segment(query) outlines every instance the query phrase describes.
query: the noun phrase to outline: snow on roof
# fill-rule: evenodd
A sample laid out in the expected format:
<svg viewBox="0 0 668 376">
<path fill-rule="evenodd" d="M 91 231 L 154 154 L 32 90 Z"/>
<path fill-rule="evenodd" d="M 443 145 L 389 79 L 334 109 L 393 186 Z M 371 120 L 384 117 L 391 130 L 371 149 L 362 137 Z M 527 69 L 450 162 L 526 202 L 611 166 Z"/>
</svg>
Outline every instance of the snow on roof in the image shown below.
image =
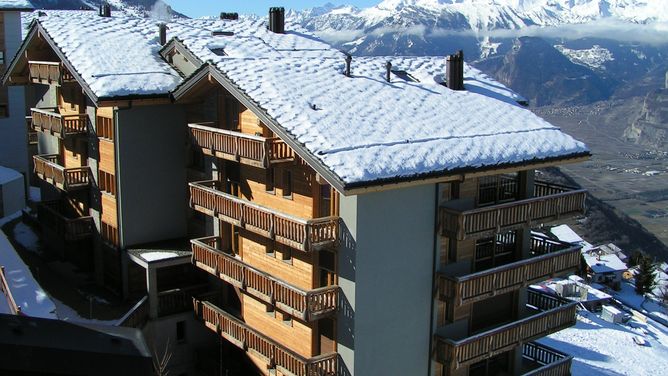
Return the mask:
<svg viewBox="0 0 668 376">
<path fill-rule="evenodd" d="M 569 243 L 578 243 L 583 242 L 582 238 L 566 224 L 561 225 L 550 228 L 550 232 L 560 240 Z"/>
<path fill-rule="evenodd" d="M 594 273 L 606 273 L 618 271 L 625 271 L 628 269 L 626 264 L 619 259 L 616 255 L 612 254 L 597 255 L 595 254 L 584 254 L 583 256 L 587 265 L 591 268 Z"/>
<path fill-rule="evenodd" d="M 387 179 L 417 177 L 424 174 L 443 173 L 459 169 L 494 167 L 502 164 L 521 163 L 550 158 L 561 158 L 588 153 L 586 146 L 516 103 L 524 99 L 470 66 L 465 66 L 465 91 L 452 91 L 442 85 L 445 68 L 445 57 L 354 57 L 352 64 L 352 77 L 343 76 L 345 55 L 293 25 L 287 24 L 285 35 L 267 31 L 264 21 L 249 19 L 230 21 L 207 19 L 186 20 L 180 19 L 168 23 L 168 40 L 176 37 L 202 61 L 210 61 L 273 119 L 346 184 L 358 184 Z M 161 94 L 171 91 L 183 79 L 159 56 L 158 21 L 117 15 L 108 18 L 100 17 L 94 12 L 50 11 L 38 20 L 97 97 Z M 408 75 L 391 73 L 391 82 L 385 82 L 385 65 L 389 59 L 394 70 L 405 71 Z M 226 35 L 213 35 L 213 31 L 227 31 Z"/>
<path fill-rule="evenodd" d="M 174 252 L 164 252 L 156 251 L 154 252 L 150 252 L 142 253 L 141 256 L 143 259 L 149 262 L 167 259 L 174 258 L 182 256 Z"/>
<path fill-rule="evenodd" d="M 272 33 L 248 20 L 225 23 L 225 29 L 234 32 L 233 36 L 219 37 L 196 35 L 182 37 L 183 44 L 202 61 L 210 61 L 312 154 L 318 158 L 345 183 L 349 184 L 475 167 L 493 167 L 500 164 L 525 162 L 537 159 L 570 156 L 589 152 L 586 146 L 517 104 L 522 98 L 472 67 L 465 66 L 465 91 L 453 91 L 441 85 L 445 71 L 445 57 L 353 57 L 351 78 L 344 75 L 345 55 L 298 30 L 292 30 L 283 35 Z M 409 75 L 391 73 L 391 82 L 385 82 L 386 61 L 391 61 L 393 70 L 405 72 Z M 224 55 L 211 50 L 224 50 Z"/>
<path fill-rule="evenodd" d="M 15 170 L 2 166 L 0 166 L 0 185 L 5 184 L 5 183 L 19 179 L 23 179 L 23 175 Z"/>
<path fill-rule="evenodd" d="M 25 0 L 0 0 L 0 10 L 30 10 L 35 8 L 29 1 Z"/>
</svg>

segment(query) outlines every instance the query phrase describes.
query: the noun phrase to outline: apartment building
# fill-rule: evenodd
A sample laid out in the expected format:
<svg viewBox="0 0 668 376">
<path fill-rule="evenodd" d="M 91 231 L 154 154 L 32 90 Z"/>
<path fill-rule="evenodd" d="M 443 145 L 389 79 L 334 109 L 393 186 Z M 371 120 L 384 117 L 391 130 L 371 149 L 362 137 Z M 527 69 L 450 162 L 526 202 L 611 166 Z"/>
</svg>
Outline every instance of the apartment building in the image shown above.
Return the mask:
<svg viewBox="0 0 668 376">
<path fill-rule="evenodd" d="M 147 291 L 146 306 L 155 320 L 193 296 L 190 317 L 245 354 L 262 374 L 299 375 L 424 375 L 569 374 L 570 357 L 531 341 L 574 324 L 576 306 L 526 290 L 531 282 L 576 271 L 580 264 L 579 249 L 531 234 L 532 226 L 583 212 L 586 192 L 535 180 L 535 169 L 588 159 L 588 148 L 522 107 L 524 99 L 463 62 L 462 54 L 445 57 L 350 57 L 285 22 L 282 8 L 271 8 L 268 20 L 247 20 L 224 14 L 222 20 L 182 20 L 166 23 L 88 12 L 50 12 L 36 19 L 5 80 L 15 84 L 41 85 L 43 95 L 30 101 L 33 125 L 55 157 L 36 157 L 36 170 L 58 202 L 71 204 L 72 220 L 86 219 L 92 244 L 94 273 L 115 283 L 124 295 Z M 207 293 L 183 289 L 207 278 Z M 146 330 L 159 337 L 174 320 Z M 165 286 L 180 288 L 178 298 L 165 298 Z M 35 76 L 46 66 L 53 67 L 54 77 Z M 51 216 L 40 213 L 40 221 L 48 228 Z"/>
</svg>

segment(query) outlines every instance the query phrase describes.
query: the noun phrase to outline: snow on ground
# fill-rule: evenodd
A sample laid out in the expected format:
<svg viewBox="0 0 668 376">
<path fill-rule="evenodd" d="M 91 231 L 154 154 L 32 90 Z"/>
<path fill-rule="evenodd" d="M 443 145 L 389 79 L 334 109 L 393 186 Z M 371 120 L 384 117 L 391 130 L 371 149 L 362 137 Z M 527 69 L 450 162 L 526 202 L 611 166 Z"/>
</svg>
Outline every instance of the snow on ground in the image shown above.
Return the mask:
<svg viewBox="0 0 668 376">
<path fill-rule="evenodd" d="M 39 242 L 39 237 L 35 234 L 31 228 L 22 222 L 20 222 L 15 226 L 13 231 L 14 239 L 25 248 L 32 252 L 41 253 Z"/>
<path fill-rule="evenodd" d="M 17 211 L 16 213 L 0 218 L 0 227 L 4 226 L 4 225 L 21 217 L 22 216 L 22 212 L 21 211 Z"/>
<path fill-rule="evenodd" d="M 97 320 L 89 318 L 83 317 L 74 310 L 62 302 L 54 298 L 52 299 L 56 306 L 57 318 L 63 321 L 66 321 L 74 323 L 91 324 L 116 325 L 118 320 Z M 94 304 L 92 310 L 93 308 L 93 315 L 95 315 L 95 309 L 101 309 L 98 304 Z M 96 302 L 96 297 L 92 299 Z"/>
<path fill-rule="evenodd" d="M 5 274 L 7 278 L 10 289 L 17 305 L 21 307 L 22 312 L 29 316 L 48 318 L 56 318 L 55 311 L 56 307 L 54 303 L 37 283 L 29 269 L 23 262 L 15 250 L 4 232 L 0 231 L 0 265 L 5 266 Z"/>
<path fill-rule="evenodd" d="M 649 319 L 647 323 L 631 320 L 628 325 L 613 324 L 605 321 L 593 313 L 583 310 L 578 313 L 578 320 L 575 326 L 553 334 L 538 341 L 543 344 L 574 356 L 571 371 L 574 376 L 583 375 L 632 375 L 636 376 L 660 374 L 666 367 L 668 358 L 668 329 L 655 321 Z M 636 345 L 633 340 L 633 336 L 640 336 L 649 343 L 645 346 Z"/>
<path fill-rule="evenodd" d="M 40 188 L 31 186 L 30 188 L 29 186 L 29 200 L 35 202 L 40 202 L 41 200 L 41 192 Z"/>
<path fill-rule="evenodd" d="M 668 310 L 651 297 L 645 297 L 637 294 L 633 285 L 628 282 L 623 282 L 621 285 L 621 290 L 617 292 L 613 292 L 614 297 L 626 305 L 646 314 L 651 317 L 668 325 Z"/>
</svg>

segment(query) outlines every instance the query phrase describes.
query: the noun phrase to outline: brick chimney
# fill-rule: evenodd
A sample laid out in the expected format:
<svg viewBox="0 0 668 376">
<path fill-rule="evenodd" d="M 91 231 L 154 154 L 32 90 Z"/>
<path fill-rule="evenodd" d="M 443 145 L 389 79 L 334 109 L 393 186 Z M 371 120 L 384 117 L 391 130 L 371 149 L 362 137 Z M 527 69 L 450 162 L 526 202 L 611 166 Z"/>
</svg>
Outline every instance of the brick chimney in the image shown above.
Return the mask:
<svg viewBox="0 0 668 376">
<path fill-rule="evenodd" d="M 463 51 L 459 50 L 456 54 L 447 56 L 446 59 L 446 86 L 453 90 L 464 90 L 463 77 L 463 68 L 464 64 Z"/>
<path fill-rule="evenodd" d="M 268 29 L 272 32 L 282 34 L 285 30 L 285 11 L 283 7 L 271 7 L 269 10 L 269 24 Z"/>
<path fill-rule="evenodd" d="M 111 17 L 111 6 L 107 3 L 101 3 L 99 7 L 99 16 L 102 17 Z"/>
<path fill-rule="evenodd" d="M 159 26 L 159 39 L 160 45 L 165 45 L 167 41 L 167 26 L 165 23 L 161 23 L 157 26 Z"/>
</svg>

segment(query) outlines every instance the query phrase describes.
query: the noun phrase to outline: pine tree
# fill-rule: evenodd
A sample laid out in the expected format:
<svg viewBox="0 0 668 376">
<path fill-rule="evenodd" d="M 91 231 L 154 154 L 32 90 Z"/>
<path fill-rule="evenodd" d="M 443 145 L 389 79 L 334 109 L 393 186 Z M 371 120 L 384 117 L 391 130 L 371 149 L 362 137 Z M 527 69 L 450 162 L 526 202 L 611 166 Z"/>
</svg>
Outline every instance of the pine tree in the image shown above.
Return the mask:
<svg viewBox="0 0 668 376">
<path fill-rule="evenodd" d="M 649 256 L 643 256 L 638 259 L 638 272 L 635 277 L 635 289 L 638 294 L 644 294 L 651 291 L 655 285 L 655 279 L 656 275 L 655 270 L 655 266 Z"/>
</svg>

